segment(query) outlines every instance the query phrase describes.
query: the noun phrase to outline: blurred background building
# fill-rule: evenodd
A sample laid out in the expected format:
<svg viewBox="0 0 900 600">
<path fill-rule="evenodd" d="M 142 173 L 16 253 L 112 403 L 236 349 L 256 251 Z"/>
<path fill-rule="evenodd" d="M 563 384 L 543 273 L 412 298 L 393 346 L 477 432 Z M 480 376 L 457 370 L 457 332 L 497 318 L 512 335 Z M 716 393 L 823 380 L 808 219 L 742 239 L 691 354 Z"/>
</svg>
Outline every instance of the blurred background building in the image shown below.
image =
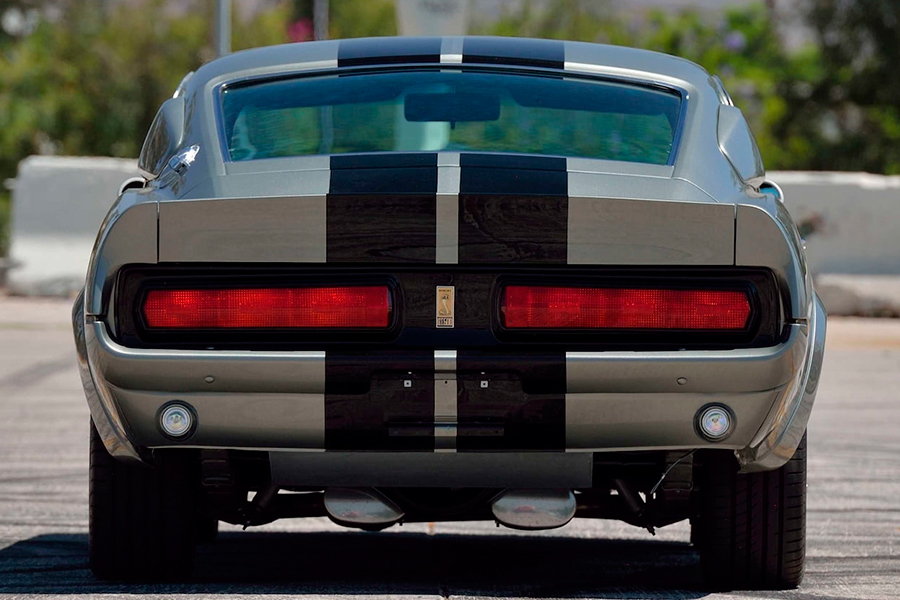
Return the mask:
<svg viewBox="0 0 900 600">
<path fill-rule="evenodd" d="M 411 4 L 417 3 L 440 12 L 464 3 L 464 28 L 468 33 L 560 38 L 644 47 L 685 57 L 720 75 L 753 127 L 769 170 L 864 172 L 885 175 L 900 174 L 900 2 L 893 0 L 324 0 L 232 0 L 231 50 L 315 38 L 316 32 L 315 6 L 319 2 L 319 35 L 337 38 L 395 34 L 410 29 Z M 153 116 L 184 74 L 216 56 L 216 0 L 0 0 L 0 182 L 8 182 L 0 191 L 0 262 L 9 250 L 10 192 L 20 162 L 31 154 L 135 158 Z M 856 246 L 871 245 L 893 232 L 893 212 L 859 221 L 859 206 L 895 206 L 894 179 L 848 178 L 838 193 L 850 196 L 828 209 L 816 207 L 816 195 L 839 184 L 825 184 L 790 208 L 801 212 L 813 255 L 818 239 L 830 239 L 849 252 Z M 816 264 L 830 270 L 900 275 L 900 260 L 875 249 L 848 262 L 835 259 Z M 855 197 L 873 185 L 887 192 L 870 201 Z M 109 205 L 116 190 L 108 190 L 109 197 L 96 198 L 97 210 Z M 856 215 L 856 231 L 842 224 Z"/>
</svg>

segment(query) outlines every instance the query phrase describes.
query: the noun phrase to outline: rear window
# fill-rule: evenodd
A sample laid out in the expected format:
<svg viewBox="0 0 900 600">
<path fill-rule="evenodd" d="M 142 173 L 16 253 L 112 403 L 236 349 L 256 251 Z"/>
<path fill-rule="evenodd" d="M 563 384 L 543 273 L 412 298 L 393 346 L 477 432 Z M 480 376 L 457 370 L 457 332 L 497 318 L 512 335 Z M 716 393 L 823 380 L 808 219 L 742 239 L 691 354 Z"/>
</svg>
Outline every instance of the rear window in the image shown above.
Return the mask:
<svg viewBox="0 0 900 600">
<path fill-rule="evenodd" d="M 540 154 L 626 161 L 665 165 L 673 154 L 682 101 L 680 93 L 636 85 L 584 79 L 488 71 L 422 69 L 297 78 L 228 86 L 222 90 L 221 103 L 225 146 L 231 161 L 310 155 L 381 152 L 407 152 L 466 151 Z"/>
</svg>

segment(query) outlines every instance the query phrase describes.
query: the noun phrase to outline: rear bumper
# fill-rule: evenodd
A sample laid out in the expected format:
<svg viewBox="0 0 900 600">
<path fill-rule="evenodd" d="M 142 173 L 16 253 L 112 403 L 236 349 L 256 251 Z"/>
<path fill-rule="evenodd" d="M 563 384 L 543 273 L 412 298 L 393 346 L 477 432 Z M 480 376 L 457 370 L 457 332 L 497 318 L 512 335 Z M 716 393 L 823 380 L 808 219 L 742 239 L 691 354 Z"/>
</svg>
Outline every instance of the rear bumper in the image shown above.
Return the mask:
<svg viewBox="0 0 900 600">
<path fill-rule="evenodd" d="M 565 448 L 545 448 L 573 452 L 723 448 L 734 450 L 745 471 L 777 468 L 791 456 L 803 434 L 816 391 L 824 346 L 825 318 L 819 301 L 809 323 L 794 323 L 787 341 L 774 347 L 721 351 L 567 353 L 566 357 Z M 326 449 L 325 380 L 325 352 L 206 351 L 125 348 L 112 340 L 103 321 L 86 322 L 80 297 L 73 313 L 83 383 L 95 424 L 113 456 L 138 458 L 149 449 L 163 447 L 237 448 L 276 451 L 320 452 Z M 187 402 L 196 410 L 199 426 L 187 442 L 173 443 L 156 428 L 159 407 L 175 399 Z M 736 417 L 736 430 L 723 442 L 710 443 L 696 433 L 693 420 L 700 407 L 713 402 L 728 405 Z"/>
</svg>

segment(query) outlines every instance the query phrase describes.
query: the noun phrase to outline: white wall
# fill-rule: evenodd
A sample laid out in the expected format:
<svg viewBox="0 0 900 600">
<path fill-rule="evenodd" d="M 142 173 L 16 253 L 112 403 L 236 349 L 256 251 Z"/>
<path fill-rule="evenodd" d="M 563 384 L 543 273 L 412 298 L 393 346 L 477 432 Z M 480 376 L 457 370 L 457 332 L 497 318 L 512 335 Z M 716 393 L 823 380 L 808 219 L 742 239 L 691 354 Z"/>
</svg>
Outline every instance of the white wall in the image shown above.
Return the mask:
<svg viewBox="0 0 900 600">
<path fill-rule="evenodd" d="M 813 274 L 838 273 L 861 275 L 900 275 L 900 177 L 855 173 L 804 172 L 770 172 L 768 177 L 783 187 L 787 207 L 798 223 L 815 222 L 815 230 L 807 236 L 807 252 Z"/>
<path fill-rule="evenodd" d="M 10 257 L 11 268 L 7 274 L 7 288 L 10 293 L 32 295 L 70 295 L 82 287 L 92 246 L 102 221 L 115 199 L 120 185 L 128 178 L 138 175 L 136 161 L 110 158 L 32 156 L 20 162 L 13 188 Z"/>
</svg>

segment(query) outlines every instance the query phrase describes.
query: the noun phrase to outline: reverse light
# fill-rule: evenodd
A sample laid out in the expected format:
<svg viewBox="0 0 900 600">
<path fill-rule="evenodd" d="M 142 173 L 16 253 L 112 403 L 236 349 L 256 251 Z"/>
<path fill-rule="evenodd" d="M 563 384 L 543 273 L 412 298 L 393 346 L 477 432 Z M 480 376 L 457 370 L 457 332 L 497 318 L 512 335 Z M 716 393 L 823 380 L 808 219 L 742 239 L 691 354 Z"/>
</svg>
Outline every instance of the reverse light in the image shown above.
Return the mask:
<svg viewBox="0 0 900 600">
<path fill-rule="evenodd" d="M 725 406 L 715 405 L 710 405 L 700 410 L 697 416 L 697 426 L 701 434 L 708 439 L 712 441 L 718 441 L 727 437 L 731 432 L 734 426 L 734 419 L 731 412 Z"/>
<path fill-rule="evenodd" d="M 147 328 L 153 329 L 207 329 L 230 328 L 253 329 L 388 328 L 391 320 L 392 302 L 388 286 L 348 286 L 344 287 L 205 289 L 154 289 L 147 293 L 142 309 Z"/>
<path fill-rule="evenodd" d="M 589 288 L 511 285 L 504 289 L 501 301 L 501 316 L 504 327 L 512 329 L 636 329 L 659 330 L 744 330 L 747 326 L 752 312 L 747 292 L 734 290 L 688 290 L 621 288 Z"/>
<path fill-rule="evenodd" d="M 179 438 L 187 436 L 193 430 L 195 422 L 193 411 L 187 405 L 177 402 L 173 402 L 164 408 L 159 415 L 159 428 L 168 436 L 174 438 Z"/>
</svg>

